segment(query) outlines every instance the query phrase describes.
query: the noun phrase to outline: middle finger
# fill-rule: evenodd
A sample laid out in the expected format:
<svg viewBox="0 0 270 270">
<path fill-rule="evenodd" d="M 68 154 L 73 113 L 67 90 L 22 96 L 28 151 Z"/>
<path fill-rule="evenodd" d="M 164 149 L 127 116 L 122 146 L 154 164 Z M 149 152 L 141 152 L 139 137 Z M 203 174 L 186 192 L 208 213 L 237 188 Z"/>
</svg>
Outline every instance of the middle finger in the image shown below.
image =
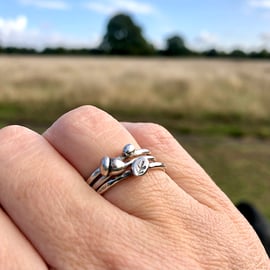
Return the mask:
<svg viewBox="0 0 270 270">
<path fill-rule="evenodd" d="M 48 129 L 44 135 L 47 139 L 80 173 L 86 179 L 99 165 L 101 158 L 108 155 L 112 157 L 119 156 L 124 145 L 130 143 L 134 144 L 138 148 L 139 146 L 133 137 L 120 123 L 104 112 L 94 107 L 86 106 L 75 110 L 67 114 L 58 120 L 52 127 Z M 178 209 L 180 204 L 187 202 L 192 198 L 180 188 L 176 184 L 167 174 L 160 170 L 150 170 L 144 177 L 132 177 L 123 181 L 116 186 L 107 191 L 104 195 L 107 199 L 125 211 L 141 217 L 151 213 L 155 213 L 154 208 L 158 211 L 166 205 L 169 209 L 174 207 Z"/>
</svg>

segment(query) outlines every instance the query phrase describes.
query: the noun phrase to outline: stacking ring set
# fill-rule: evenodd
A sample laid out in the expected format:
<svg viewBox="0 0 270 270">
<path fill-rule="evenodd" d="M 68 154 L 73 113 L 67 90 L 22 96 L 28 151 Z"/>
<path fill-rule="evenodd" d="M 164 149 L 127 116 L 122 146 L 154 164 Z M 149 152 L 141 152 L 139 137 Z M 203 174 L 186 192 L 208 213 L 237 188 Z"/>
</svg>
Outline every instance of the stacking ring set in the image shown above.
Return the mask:
<svg viewBox="0 0 270 270">
<path fill-rule="evenodd" d="M 157 162 L 148 149 L 135 149 L 134 145 L 128 143 L 123 149 L 121 155 L 117 157 L 113 158 L 106 156 L 102 158 L 100 165 L 90 176 L 86 181 L 97 193 L 102 194 L 112 187 L 118 183 L 131 176 L 139 177 L 145 175 L 149 169 L 164 169 L 165 165 L 161 162 Z"/>
</svg>

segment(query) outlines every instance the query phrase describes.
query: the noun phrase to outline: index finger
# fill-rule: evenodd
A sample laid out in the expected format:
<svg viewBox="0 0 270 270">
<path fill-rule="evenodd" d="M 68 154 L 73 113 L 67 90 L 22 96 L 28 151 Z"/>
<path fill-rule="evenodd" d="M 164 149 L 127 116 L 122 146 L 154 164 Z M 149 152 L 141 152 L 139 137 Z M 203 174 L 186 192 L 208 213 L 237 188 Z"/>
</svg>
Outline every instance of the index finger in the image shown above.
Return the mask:
<svg viewBox="0 0 270 270">
<path fill-rule="evenodd" d="M 40 135 L 22 127 L 13 126 L 0 130 L 0 203 L 5 210 L 20 229 L 34 245 L 49 265 L 57 269 L 75 269 L 74 265 L 78 266 L 87 262 L 93 265 L 100 263 L 101 258 L 96 257 L 103 254 L 99 249 L 110 247 L 111 237 L 115 237 L 116 229 L 112 228 L 110 220 L 115 219 L 115 224 L 123 222 L 124 215 L 120 210 L 113 206 L 87 186 L 84 180 L 72 166 Z M 96 234 L 98 235 L 99 245 L 95 245 Z"/>
</svg>

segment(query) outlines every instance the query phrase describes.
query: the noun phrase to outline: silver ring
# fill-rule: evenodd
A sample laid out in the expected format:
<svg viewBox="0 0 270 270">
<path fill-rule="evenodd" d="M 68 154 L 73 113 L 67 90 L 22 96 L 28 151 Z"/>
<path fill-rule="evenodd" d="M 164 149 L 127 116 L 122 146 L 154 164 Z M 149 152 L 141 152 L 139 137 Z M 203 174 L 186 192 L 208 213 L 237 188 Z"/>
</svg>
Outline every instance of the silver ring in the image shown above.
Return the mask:
<svg viewBox="0 0 270 270">
<path fill-rule="evenodd" d="M 115 185 L 130 176 L 135 176 L 137 177 L 145 175 L 149 169 L 164 169 L 165 165 L 160 162 L 156 162 L 154 157 L 153 157 L 148 149 L 136 149 L 132 144 L 128 144 L 123 148 L 122 155 L 114 158 L 106 157 L 103 158 L 100 165 L 90 176 L 86 181 L 92 188 L 100 194 L 102 194 Z"/>
</svg>

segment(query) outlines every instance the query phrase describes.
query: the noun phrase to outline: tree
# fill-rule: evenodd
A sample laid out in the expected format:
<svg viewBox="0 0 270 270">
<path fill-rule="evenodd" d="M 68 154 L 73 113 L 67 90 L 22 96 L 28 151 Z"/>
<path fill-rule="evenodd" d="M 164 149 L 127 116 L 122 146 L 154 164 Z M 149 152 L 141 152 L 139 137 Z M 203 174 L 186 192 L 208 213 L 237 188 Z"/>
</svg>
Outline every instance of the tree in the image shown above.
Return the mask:
<svg viewBox="0 0 270 270">
<path fill-rule="evenodd" d="M 231 57 L 236 58 L 246 58 L 247 56 L 247 54 L 243 51 L 240 49 L 237 49 L 233 50 L 230 54 Z"/>
<path fill-rule="evenodd" d="M 269 52 L 265 49 L 262 50 L 257 52 L 251 52 L 249 55 L 250 58 L 261 59 L 269 59 L 270 57 L 270 52 Z"/>
<path fill-rule="evenodd" d="M 99 48 L 106 53 L 110 54 L 125 55 L 146 55 L 153 54 L 155 50 L 153 46 L 146 41 L 142 34 L 142 29 L 134 23 L 132 19 L 129 15 L 123 14 L 119 14 L 111 18 L 107 26 L 107 31 Z"/>
<path fill-rule="evenodd" d="M 173 36 L 168 38 L 166 42 L 166 45 L 165 54 L 171 56 L 177 56 L 188 55 L 190 51 L 188 50 L 186 46 L 183 38 L 177 35 L 175 35 Z"/>
<path fill-rule="evenodd" d="M 202 55 L 208 57 L 219 57 L 219 52 L 215 49 L 214 48 L 203 52 Z"/>
</svg>

